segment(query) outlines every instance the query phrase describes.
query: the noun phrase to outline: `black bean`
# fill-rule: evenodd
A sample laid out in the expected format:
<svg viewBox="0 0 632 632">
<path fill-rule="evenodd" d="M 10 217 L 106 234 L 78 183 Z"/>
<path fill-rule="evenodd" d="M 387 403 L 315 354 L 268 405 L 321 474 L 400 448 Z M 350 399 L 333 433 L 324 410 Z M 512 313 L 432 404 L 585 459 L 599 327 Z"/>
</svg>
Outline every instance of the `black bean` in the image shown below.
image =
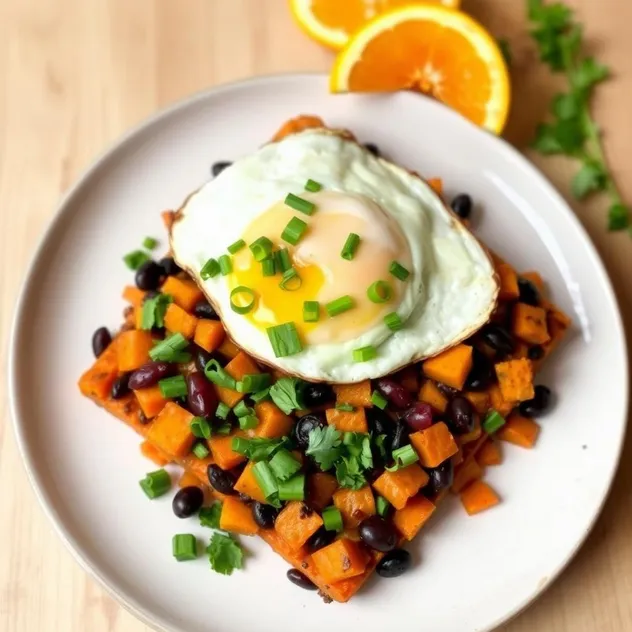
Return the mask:
<svg viewBox="0 0 632 632">
<path fill-rule="evenodd" d="M 147 291 L 144 295 L 141 302 L 143 304 L 147 301 L 156 297 L 160 294 L 160 292 L 156 290 L 150 290 L 152 291 Z"/>
<path fill-rule="evenodd" d="M 332 387 L 328 384 L 324 383 L 306 383 L 301 392 L 303 403 L 306 408 L 311 408 L 323 405 L 327 403 L 335 400 L 335 394 Z"/>
<path fill-rule="evenodd" d="M 112 340 L 111 335 L 109 331 L 106 327 L 101 327 L 95 331 L 92 337 L 92 347 L 95 357 L 99 357 L 103 352 L 108 347 Z"/>
<path fill-rule="evenodd" d="M 164 257 L 157 263 L 162 269 L 165 276 L 174 276 L 181 272 L 181 268 L 175 261 L 172 257 Z"/>
<path fill-rule="evenodd" d="M 198 318 L 218 320 L 218 316 L 215 310 L 206 299 L 202 299 L 195 305 L 194 310 L 194 315 Z"/>
<path fill-rule="evenodd" d="M 367 150 L 375 156 L 378 157 L 380 156 L 380 151 L 377 145 L 373 143 L 365 143 L 364 146 Z"/>
<path fill-rule="evenodd" d="M 175 515 L 179 518 L 186 518 L 198 512 L 202 505 L 203 504 L 204 496 L 202 489 L 196 486 L 189 486 L 181 489 L 177 492 L 172 501 L 172 508 Z"/>
<path fill-rule="evenodd" d="M 472 367 L 466 379 L 465 386 L 467 390 L 477 391 L 486 390 L 494 379 L 494 369 L 493 364 L 486 355 L 476 348 L 473 348 Z"/>
<path fill-rule="evenodd" d="M 538 306 L 540 301 L 540 296 L 537 288 L 530 280 L 522 278 L 518 278 L 519 297 L 519 301 L 534 306 Z"/>
<path fill-rule="evenodd" d="M 294 434 L 297 444 L 303 449 L 307 448 L 309 441 L 309 435 L 312 430 L 318 427 L 325 428 L 327 425 L 326 421 L 323 415 L 318 413 L 310 413 L 300 418 L 296 423 L 294 427 Z"/>
<path fill-rule="evenodd" d="M 405 389 L 402 385 L 390 378 L 384 377 L 377 380 L 377 386 L 379 390 L 389 402 L 398 408 L 403 409 L 408 408 L 414 402 L 413 397 L 410 392 Z"/>
<path fill-rule="evenodd" d="M 449 400 L 445 413 L 446 422 L 451 432 L 457 435 L 467 434 L 473 430 L 477 416 L 476 412 L 471 402 L 463 396 L 457 396 Z"/>
<path fill-rule="evenodd" d="M 528 350 L 527 354 L 529 359 L 534 361 L 542 359 L 544 356 L 544 348 L 538 345 L 534 345 L 536 346 L 531 346 Z"/>
<path fill-rule="evenodd" d="M 307 577 L 302 573 L 293 567 L 292 569 L 288 570 L 286 575 L 289 580 L 296 585 L 301 588 L 314 591 L 319 588 Z"/>
<path fill-rule="evenodd" d="M 150 361 L 141 366 L 140 368 L 131 373 L 129 381 L 129 386 L 132 390 L 136 390 L 153 386 L 159 382 L 163 378 L 173 375 L 176 369 L 175 365 L 166 362 L 158 361 Z"/>
<path fill-rule="evenodd" d="M 449 398 L 454 396 L 458 394 L 459 390 L 453 387 L 447 385 L 440 382 L 437 382 L 436 384 L 439 391 L 444 395 Z"/>
<path fill-rule="evenodd" d="M 188 408 L 194 415 L 204 417 L 210 417 L 215 414 L 218 404 L 218 399 L 216 391 L 212 383 L 207 379 L 203 373 L 197 372 L 189 374 L 186 379 L 187 385 L 187 400 Z"/>
<path fill-rule="evenodd" d="M 207 467 L 207 474 L 210 485 L 218 492 L 228 495 L 234 495 L 235 493 L 233 486 L 236 481 L 234 476 L 228 471 L 221 469 L 218 465 L 212 464 Z"/>
<path fill-rule="evenodd" d="M 138 419 L 139 423 L 143 425 L 147 424 L 150 420 L 145 414 L 142 410 L 139 410 L 138 415 Z"/>
<path fill-rule="evenodd" d="M 401 418 L 411 429 L 413 431 L 421 431 L 430 427 L 433 421 L 432 412 L 430 405 L 424 402 L 415 402 L 410 408 L 405 411 Z"/>
<path fill-rule="evenodd" d="M 429 495 L 434 495 L 438 493 L 442 490 L 451 486 L 453 481 L 454 469 L 451 459 L 448 459 L 435 468 L 427 468 L 426 470 L 429 476 L 429 481 L 424 489 L 425 493 Z"/>
<path fill-rule="evenodd" d="M 368 426 L 371 433 L 375 436 L 384 434 L 388 437 L 391 437 L 394 431 L 394 423 L 390 416 L 384 411 L 377 407 L 370 408 L 366 408 L 365 410 Z"/>
<path fill-rule="evenodd" d="M 472 201 L 471 197 L 467 194 L 463 193 L 458 195 L 452 200 L 451 205 L 452 209 L 457 215 L 463 219 L 469 218 L 472 208 Z"/>
<path fill-rule="evenodd" d="M 208 362 L 214 358 L 213 354 L 209 353 L 204 349 L 196 345 L 193 349 L 193 357 L 196 368 L 203 374 Z"/>
<path fill-rule="evenodd" d="M 534 390 L 535 390 L 534 396 L 532 399 L 521 402 L 519 406 L 519 411 L 521 415 L 528 417 L 537 417 L 545 413 L 548 409 L 550 404 L 551 392 L 549 388 L 543 385 L 537 385 Z"/>
<path fill-rule="evenodd" d="M 228 167 L 232 165 L 232 162 L 226 161 L 220 161 L 212 164 L 211 170 L 213 177 L 217 177 L 224 170 Z"/>
<path fill-rule="evenodd" d="M 253 503 L 251 508 L 253 517 L 258 526 L 264 529 L 270 529 L 274 527 L 276 518 L 278 516 L 279 510 L 271 505 L 255 501 Z"/>
<path fill-rule="evenodd" d="M 513 340 L 506 328 L 496 324 L 489 324 L 481 330 L 481 337 L 484 342 L 501 355 L 504 356 L 511 354 L 514 348 Z"/>
<path fill-rule="evenodd" d="M 397 546 L 398 536 L 394 526 L 379 516 L 374 515 L 367 518 L 359 525 L 359 534 L 363 542 L 373 549 L 382 552 L 387 552 L 391 551 Z"/>
<path fill-rule="evenodd" d="M 395 426 L 392 434 L 391 445 L 391 450 L 394 451 L 400 448 L 409 443 L 409 430 L 407 424 L 400 420 L 395 422 Z"/>
<path fill-rule="evenodd" d="M 251 497 L 244 493 L 240 492 L 238 494 L 239 499 L 245 504 L 250 505 L 253 501 Z"/>
<path fill-rule="evenodd" d="M 328 531 L 323 527 L 321 527 L 307 540 L 306 545 L 308 552 L 312 553 L 332 543 L 335 539 L 336 535 L 336 531 Z"/>
<path fill-rule="evenodd" d="M 135 282 L 138 288 L 142 290 L 157 290 L 163 277 L 163 269 L 154 260 L 149 260 L 142 264 L 137 270 L 135 276 Z"/>
<path fill-rule="evenodd" d="M 116 400 L 122 398 L 130 392 L 129 383 L 130 373 L 123 373 L 115 379 L 112 385 L 110 394 L 111 398 Z"/>
<path fill-rule="evenodd" d="M 403 549 L 395 549 L 382 558 L 376 567 L 376 571 L 381 577 L 388 578 L 398 577 L 407 571 L 412 566 L 412 559 L 410 553 Z"/>
</svg>

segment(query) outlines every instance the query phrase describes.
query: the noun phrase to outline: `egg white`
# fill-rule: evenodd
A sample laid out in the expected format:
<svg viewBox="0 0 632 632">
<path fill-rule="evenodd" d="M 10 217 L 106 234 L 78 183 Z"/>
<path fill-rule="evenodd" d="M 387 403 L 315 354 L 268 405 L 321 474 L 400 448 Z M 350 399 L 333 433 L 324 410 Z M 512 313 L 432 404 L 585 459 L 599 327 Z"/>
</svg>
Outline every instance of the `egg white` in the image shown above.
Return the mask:
<svg viewBox="0 0 632 632">
<path fill-rule="evenodd" d="M 188 198 L 179 212 L 170 232 L 171 247 L 176 262 L 191 274 L 220 315 L 229 334 L 240 347 L 264 363 L 309 380 L 337 383 L 351 383 L 388 374 L 408 364 L 434 355 L 466 338 L 487 322 L 496 302 L 498 285 L 493 266 L 486 252 L 476 239 L 447 208 L 425 181 L 388 161 L 376 157 L 357 143 L 329 130 L 316 129 L 289 136 L 239 160 Z M 413 263 L 397 312 L 405 323 L 402 330 L 393 334 L 381 323 L 352 341 L 307 346 L 295 356 L 276 358 L 267 335 L 249 320 L 231 311 L 228 280 L 220 275 L 203 281 L 198 274 L 206 261 L 225 253 L 228 245 L 239 239 L 248 225 L 260 214 L 292 192 L 300 196 L 309 178 L 322 184 L 323 189 L 367 196 L 378 204 L 399 223 L 408 241 Z M 368 345 L 376 346 L 379 354 L 373 361 L 354 363 L 352 356 L 353 350 Z"/>
</svg>

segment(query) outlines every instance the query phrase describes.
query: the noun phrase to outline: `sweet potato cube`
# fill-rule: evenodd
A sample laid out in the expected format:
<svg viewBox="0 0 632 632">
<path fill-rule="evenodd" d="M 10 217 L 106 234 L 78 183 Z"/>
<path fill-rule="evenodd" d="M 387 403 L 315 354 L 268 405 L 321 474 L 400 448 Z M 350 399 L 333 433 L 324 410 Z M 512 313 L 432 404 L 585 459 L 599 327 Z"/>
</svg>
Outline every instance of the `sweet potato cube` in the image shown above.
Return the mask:
<svg viewBox="0 0 632 632">
<path fill-rule="evenodd" d="M 198 320 L 195 316 L 191 315 L 175 303 L 169 304 L 165 313 L 164 320 L 165 328 L 172 333 L 181 333 L 185 338 L 190 339 L 194 336 Z"/>
<path fill-rule="evenodd" d="M 521 447 L 529 449 L 533 447 L 537 439 L 540 429 L 539 424 L 533 420 L 523 416 L 516 412 L 510 415 L 505 424 L 496 434 L 497 438 Z"/>
<path fill-rule="evenodd" d="M 208 352 L 211 353 L 219 348 L 225 337 L 225 331 L 221 322 L 217 320 L 203 319 L 199 319 L 196 325 L 194 337 L 194 342 Z"/>
<path fill-rule="evenodd" d="M 320 511 L 330 505 L 334 494 L 338 488 L 337 478 L 330 474 L 322 472 L 317 472 L 308 476 L 307 483 L 307 497 L 309 505 Z"/>
<path fill-rule="evenodd" d="M 146 440 L 141 443 L 140 448 L 141 454 L 153 462 L 160 467 L 162 467 L 170 462 L 171 460 L 167 454 L 163 451 L 155 446 L 149 441 Z"/>
<path fill-rule="evenodd" d="M 334 408 L 325 410 L 327 423 L 334 426 L 339 432 L 349 432 L 368 433 L 368 425 L 364 408 L 359 407 L 350 412 L 342 411 Z"/>
<path fill-rule="evenodd" d="M 120 372 L 127 372 L 135 370 L 150 360 L 149 352 L 153 346 L 153 340 L 149 331 L 130 330 L 121 333 L 117 339 L 118 368 Z"/>
<path fill-rule="evenodd" d="M 437 422 L 425 430 L 416 432 L 410 435 L 410 440 L 413 446 L 419 455 L 421 463 L 424 467 L 434 468 L 458 452 L 458 447 L 452 435 L 444 422 Z"/>
<path fill-rule="evenodd" d="M 191 413 L 174 402 L 168 402 L 157 417 L 152 422 L 147 435 L 148 440 L 169 455 L 173 455 L 177 457 L 184 457 L 189 453 L 194 442 L 195 438 L 190 428 L 190 424 L 193 417 Z"/>
<path fill-rule="evenodd" d="M 480 414 L 484 414 L 489 411 L 490 405 L 490 398 L 489 394 L 483 391 L 472 391 L 468 392 L 464 392 L 463 394 L 472 404 L 476 410 Z"/>
<path fill-rule="evenodd" d="M 416 495 L 422 487 L 428 483 L 429 476 L 418 464 L 414 463 L 394 472 L 385 471 L 373 484 L 374 489 L 397 509 L 403 509 L 410 498 Z"/>
<path fill-rule="evenodd" d="M 495 369 L 500 389 L 504 400 L 521 402 L 533 398 L 535 393 L 533 383 L 533 371 L 531 361 L 525 358 L 521 358 L 495 364 Z"/>
<path fill-rule="evenodd" d="M 443 191 L 443 180 L 440 178 L 428 178 L 427 183 L 431 188 L 437 195 L 442 195 Z"/>
<path fill-rule="evenodd" d="M 224 339 L 217 349 L 218 352 L 225 357 L 232 359 L 240 353 L 240 348 L 226 335 Z"/>
<path fill-rule="evenodd" d="M 519 297 L 518 278 L 516 273 L 510 265 L 506 263 L 503 263 L 497 266 L 496 271 L 500 281 L 500 285 L 498 298 L 502 301 L 513 301 Z"/>
<path fill-rule="evenodd" d="M 253 473 L 255 462 L 250 461 L 246 466 L 233 488 L 238 492 L 246 495 L 253 499 L 262 503 L 266 502 L 265 496 L 261 490 Z"/>
<path fill-rule="evenodd" d="M 459 466 L 455 470 L 453 482 L 451 488 L 454 493 L 459 493 L 468 485 L 473 481 L 482 477 L 483 471 L 478 462 L 472 457 L 467 459 Z"/>
<path fill-rule="evenodd" d="M 481 467 L 499 465 L 502 461 L 502 456 L 499 445 L 496 441 L 490 440 L 483 445 L 476 456 L 476 460 Z"/>
<path fill-rule="evenodd" d="M 525 279 L 533 283 L 537 290 L 541 293 L 544 291 L 544 282 L 539 272 L 535 271 L 530 271 L 520 274 L 521 278 Z"/>
<path fill-rule="evenodd" d="M 438 355 L 423 362 L 422 368 L 425 375 L 430 378 L 459 390 L 462 389 L 468 374 L 472 366 L 472 347 L 464 344 L 459 344 L 445 351 Z"/>
<path fill-rule="evenodd" d="M 328 583 L 334 583 L 345 579 L 363 574 L 365 572 L 368 560 L 366 554 L 362 549 L 359 543 L 353 541 L 346 538 L 342 538 L 312 554 L 312 560 L 323 580 Z"/>
<path fill-rule="evenodd" d="M 79 387 L 82 394 L 97 401 L 102 401 L 108 398 L 113 384 L 119 373 L 118 364 L 117 344 L 118 340 L 117 338 L 96 360 L 92 367 L 85 372 L 81 377 L 79 381 Z"/>
<path fill-rule="evenodd" d="M 146 292 L 142 290 L 135 286 L 126 286 L 123 291 L 122 295 L 123 299 L 135 307 L 139 307 L 142 305 L 144 297 Z"/>
<path fill-rule="evenodd" d="M 421 495 L 418 495 L 408 501 L 405 507 L 396 511 L 393 518 L 393 522 L 401 534 L 409 541 L 413 539 L 431 516 L 437 507 L 428 499 Z"/>
<path fill-rule="evenodd" d="M 490 408 L 494 409 L 500 414 L 505 417 L 508 415 L 515 406 L 517 402 L 508 400 L 505 400 L 498 384 L 494 384 L 489 387 L 488 391 L 490 399 Z"/>
<path fill-rule="evenodd" d="M 490 508 L 498 504 L 501 501 L 495 491 L 486 483 L 480 480 L 475 480 L 462 491 L 460 495 L 461 501 L 469 516 L 474 515 Z"/>
<path fill-rule="evenodd" d="M 356 528 L 366 518 L 376 514 L 376 509 L 373 494 L 371 489 L 368 485 L 358 490 L 341 488 L 333 494 L 333 500 L 334 504 L 340 511 L 342 515 L 345 528 L 350 529 Z"/>
<path fill-rule="evenodd" d="M 227 470 L 234 468 L 241 463 L 246 460 L 245 456 L 232 450 L 232 441 L 235 436 L 241 436 L 237 433 L 225 436 L 213 435 L 208 441 L 211 452 L 216 464 L 222 469 Z"/>
<path fill-rule="evenodd" d="M 271 438 L 279 438 L 289 434 L 294 424 L 294 420 L 283 412 L 277 405 L 270 401 L 262 401 L 255 405 L 256 414 L 259 420 L 259 424 L 256 429 L 255 432 L 258 437 Z"/>
<path fill-rule="evenodd" d="M 516 303 L 513 309 L 512 316 L 512 333 L 529 344 L 544 344 L 550 340 L 550 336 L 548 332 L 546 312 L 543 308 L 530 305 L 523 303 Z"/>
<path fill-rule="evenodd" d="M 188 471 L 184 471 L 178 480 L 178 485 L 180 488 L 191 487 L 201 487 L 200 483 L 201 483 L 200 479 L 194 474 Z"/>
<path fill-rule="evenodd" d="M 448 401 L 447 399 L 432 380 L 427 379 L 423 383 L 419 393 L 419 400 L 428 404 L 438 413 L 443 413 L 446 409 Z"/>
<path fill-rule="evenodd" d="M 371 384 L 370 380 L 365 380 L 361 382 L 353 384 L 346 384 L 336 385 L 333 387 L 337 397 L 337 404 L 349 404 L 355 407 L 368 407 L 372 406 L 371 397 Z"/>
<path fill-rule="evenodd" d="M 254 535 L 260 530 L 253 517 L 250 507 L 236 498 L 231 496 L 224 497 L 220 518 L 220 529 L 244 535 Z"/>
<path fill-rule="evenodd" d="M 295 551 L 301 548 L 314 533 L 322 526 L 323 522 L 319 514 L 309 508 L 303 503 L 299 501 L 291 501 L 285 507 L 278 516 L 275 522 L 275 530 L 281 536 L 291 549 Z"/>
<path fill-rule="evenodd" d="M 224 368 L 227 373 L 236 380 L 240 381 L 244 375 L 251 374 L 259 374 L 260 370 L 256 363 L 244 352 L 240 351 Z M 244 394 L 232 389 L 217 386 L 216 388 L 220 401 L 232 408 L 240 401 L 244 398 Z"/>
<path fill-rule="evenodd" d="M 133 391 L 143 412 L 143 413 L 147 419 L 151 419 L 160 413 L 169 400 L 164 398 L 158 384 L 156 385 Z"/>
<path fill-rule="evenodd" d="M 161 289 L 161 292 L 172 296 L 175 303 L 184 310 L 191 313 L 194 309 L 196 304 L 204 297 L 203 293 L 193 281 L 186 279 L 181 279 L 174 276 L 168 276 Z"/>
</svg>

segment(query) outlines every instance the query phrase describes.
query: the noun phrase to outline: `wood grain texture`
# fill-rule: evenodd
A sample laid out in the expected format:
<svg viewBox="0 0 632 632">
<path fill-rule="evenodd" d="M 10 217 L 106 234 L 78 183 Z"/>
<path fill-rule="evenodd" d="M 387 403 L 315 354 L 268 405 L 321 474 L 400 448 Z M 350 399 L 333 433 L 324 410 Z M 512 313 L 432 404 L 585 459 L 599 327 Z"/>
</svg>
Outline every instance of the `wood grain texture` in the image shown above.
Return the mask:
<svg viewBox="0 0 632 632">
<path fill-rule="evenodd" d="M 284 0 L 0 0 L 0 307 L 1 355 L 6 358 L 8 331 L 19 286 L 36 243 L 62 192 L 99 153 L 128 129 L 159 108 L 209 86 L 243 77 L 277 72 L 328 69 L 333 56 L 305 37 L 293 23 Z M 0 629 L 4 632 L 140 632 L 149 630 L 120 607 L 80 569 L 52 531 L 29 486 L 9 427 L 5 379 L 0 382 Z M 505 628 L 509 632 L 584 632 L 632 631 L 632 441 L 628 441 L 614 489 L 592 535 L 565 573 L 539 601 Z M 606 134 L 608 154 L 627 200 L 632 200 L 632 164 L 629 159 L 632 135 L 629 117 L 632 78 L 630 74 L 632 5 L 628 0 L 572 0 L 585 24 L 591 48 L 613 69 L 616 78 L 598 89 L 596 112 Z M 485 22 L 496 35 L 510 38 L 514 52 L 514 107 L 506 136 L 523 147 L 557 85 L 534 61 L 536 56 L 526 37 L 523 0 L 464 0 L 464 8 Z M 603 200 L 574 206 L 600 251 L 616 287 L 629 333 L 632 329 L 632 238 L 606 233 Z M 562 159 L 533 158 L 565 195 L 573 165 Z"/>
</svg>

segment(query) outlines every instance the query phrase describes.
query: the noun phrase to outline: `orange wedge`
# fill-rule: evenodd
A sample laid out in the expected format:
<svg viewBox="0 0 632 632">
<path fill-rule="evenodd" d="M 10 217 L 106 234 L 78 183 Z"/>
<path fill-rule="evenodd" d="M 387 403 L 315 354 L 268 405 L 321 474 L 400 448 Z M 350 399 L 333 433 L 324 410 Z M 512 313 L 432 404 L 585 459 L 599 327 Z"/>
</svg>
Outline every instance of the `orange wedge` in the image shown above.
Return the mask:
<svg viewBox="0 0 632 632">
<path fill-rule="evenodd" d="M 506 121 L 510 99 L 510 84 L 505 62 L 495 39 L 477 22 L 462 12 L 436 5 L 419 4 L 393 10 L 372 20 L 354 34 L 337 57 L 330 79 L 331 92 L 374 92 L 407 89 L 417 90 L 432 96 L 456 110 L 473 122 L 495 133 L 500 133 Z"/>
<path fill-rule="evenodd" d="M 420 3 L 413 0 L 289 0 L 292 13 L 300 26 L 310 37 L 323 44 L 336 50 L 341 49 L 346 43 L 351 35 L 371 19 L 392 9 Z M 458 8 L 461 0 L 426 0 L 432 4 L 440 4 L 452 8 Z"/>
</svg>

